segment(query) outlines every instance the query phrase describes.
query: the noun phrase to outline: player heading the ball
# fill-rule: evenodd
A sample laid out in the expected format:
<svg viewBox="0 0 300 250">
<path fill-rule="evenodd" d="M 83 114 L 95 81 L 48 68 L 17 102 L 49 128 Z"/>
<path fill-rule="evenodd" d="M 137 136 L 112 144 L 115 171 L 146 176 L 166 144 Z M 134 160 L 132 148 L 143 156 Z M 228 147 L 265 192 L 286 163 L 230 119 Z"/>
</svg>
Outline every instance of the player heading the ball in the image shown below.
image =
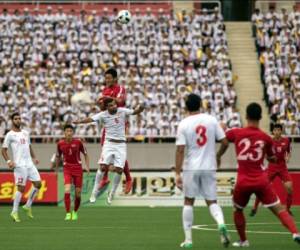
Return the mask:
<svg viewBox="0 0 300 250">
<path fill-rule="evenodd" d="M 115 173 L 113 181 L 112 188 L 108 193 L 107 199 L 107 203 L 110 205 L 120 182 L 123 169 L 126 159 L 127 155 L 127 151 L 125 129 L 127 117 L 129 115 L 136 115 L 140 113 L 145 109 L 143 105 L 138 106 L 135 110 L 131 109 L 123 108 L 118 107 L 116 101 L 110 98 L 106 98 L 104 101 L 104 105 L 107 111 L 103 111 L 91 117 L 74 122 L 74 124 L 78 124 L 95 122 L 99 121 L 101 125 L 103 125 L 106 131 L 106 135 L 105 140 L 99 162 L 100 166 L 100 180 L 102 179 L 105 172 L 109 170 Z M 98 196 L 95 192 L 92 196 Z"/>
</svg>

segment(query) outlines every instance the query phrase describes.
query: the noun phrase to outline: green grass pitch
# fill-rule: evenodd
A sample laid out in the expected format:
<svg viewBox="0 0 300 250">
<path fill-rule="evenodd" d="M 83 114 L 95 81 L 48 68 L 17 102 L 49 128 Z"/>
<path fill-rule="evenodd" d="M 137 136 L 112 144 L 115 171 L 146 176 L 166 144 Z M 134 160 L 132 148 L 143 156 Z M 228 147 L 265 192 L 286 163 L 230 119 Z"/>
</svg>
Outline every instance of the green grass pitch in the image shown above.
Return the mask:
<svg viewBox="0 0 300 250">
<path fill-rule="evenodd" d="M 20 210 L 21 223 L 14 223 L 9 216 L 11 206 L 0 207 L 0 250 L 95 250 L 99 249 L 108 250 L 169 250 L 180 249 L 179 245 L 183 239 L 183 234 L 181 224 L 181 208 L 111 207 L 83 207 L 79 212 L 79 220 L 64 222 L 64 208 L 56 207 L 35 206 L 33 210 L 35 218 L 31 220 Z M 287 250 L 300 249 L 299 245 L 292 241 L 291 237 L 272 214 L 265 209 L 261 209 L 255 218 L 249 218 L 247 209 L 247 222 L 252 223 L 247 228 L 253 232 L 248 234 L 251 246 L 247 249 L 264 250 Z M 205 249 L 214 250 L 223 248 L 219 241 L 219 234 L 215 231 L 193 230 L 194 249 Z M 214 222 L 209 215 L 208 208 L 195 208 L 195 225 L 209 224 L 208 229 L 215 229 Z M 229 228 L 233 230 L 232 221 L 232 208 L 226 207 L 224 211 Z M 298 226 L 300 227 L 300 208 L 293 209 Z M 232 240 L 236 240 L 238 235 L 234 232 L 230 232 Z M 258 235 L 258 231 L 270 233 Z"/>
</svg>

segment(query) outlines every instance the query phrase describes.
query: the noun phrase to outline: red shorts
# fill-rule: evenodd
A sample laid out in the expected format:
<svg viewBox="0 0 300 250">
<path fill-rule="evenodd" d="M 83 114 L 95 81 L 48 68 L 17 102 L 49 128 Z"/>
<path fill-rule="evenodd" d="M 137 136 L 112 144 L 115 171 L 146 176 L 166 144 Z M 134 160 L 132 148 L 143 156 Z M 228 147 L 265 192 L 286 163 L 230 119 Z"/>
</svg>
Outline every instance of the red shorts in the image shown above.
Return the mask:
<svg viewBox="0 0 300 250">
<path fill-rule="evenodd" d="M 75 187 L 80 188 L 82 187 L 83 181 L 83 171 L 81 165 L 79 169 L 79 167 L 71 167 L 73 168 L 64 167 L 64 184 L 74 184 Z"/>
<path fill-rule="evenodd" d="M 236 207 L 243 209 L 247 205 L 252 194 L 255 194 L 258 199 L 263 203 L 265 207 L 271 207 L 279 203 L 280 202 L 277 196 L 273 190 L 271 183 L 268 181 L 267 177 L 263 177 L 265 178 L 256 178 L 255 181 L 245 178 L 239 179 L 234 189 L 233 196 L 233 202 Z"/>
<path fill-rule="evenodd" d="M 269 179 L 271 182 L 277 177 L 279 177 L 283 183 L 288 182 L 292 181 L 292 180 L 287 168 L 271 167 L 269 165 L 268 171 L 268 175 Z"/>
</svg>

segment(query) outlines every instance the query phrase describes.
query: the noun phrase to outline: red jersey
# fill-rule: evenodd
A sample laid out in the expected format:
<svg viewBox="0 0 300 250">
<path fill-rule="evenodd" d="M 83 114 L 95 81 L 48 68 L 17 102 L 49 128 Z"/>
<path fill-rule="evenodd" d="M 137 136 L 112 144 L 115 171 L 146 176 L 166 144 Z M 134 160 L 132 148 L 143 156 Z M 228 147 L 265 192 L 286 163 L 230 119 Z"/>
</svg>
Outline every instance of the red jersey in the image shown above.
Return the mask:
<svg viewBox="0 0 300 250">
<path fill-rule="evenodd" d="M 285 138 L 283 137 L 278 140 L 275 140 L 273 137 L 273 151 L 277 159 L 277 162 L 275 163 L 271 163 L 270 162 L 269 167 L 277 167 L 279 166 L 286 167 L 286 155 L 290 153 L 291 149 L 290 148 L 290 142 L 288 138 Z"/>
<path fill-rule="evenodd" d="M 57 154 L 59 157 L 63 154 L 63 161 L 64 167 L 76 167 L 81 166 L 81 162 L 80 153 L 87 154 L 86 150 L 82 142 L 78 139 L 74 139 L 73 138 L 71 142 L 67 142 L 64 138 L 58 142 L 57 147 Z"/>
<path fill-rule="evenodd" d="M 121 98 L 122 100 L 122 102 L 120 103 L 118 103 L 118 107 L 125 107 L 126 103 L 126 91 L 124 87 L 120 85 L 117 84 L 110 87 L 106 87 L 104 88 L 100 97 L 101 98 L 106 97 Z"/>
<path fill-rule="evenodd" d="M 238 166 L 238 177 L 240 176 L 253 178 L 259 177 L 265 175 L 265 171 L 264 164 L 265 155 L 272 156 L 274 155 L 272 151 L 272 138 L 258 128 L 252 127 L 245 127 L 247 128 L 233 129 L 226 132 L 226 136 L 228 140 L 234 143 L 237 156 Z"/>
</svg>

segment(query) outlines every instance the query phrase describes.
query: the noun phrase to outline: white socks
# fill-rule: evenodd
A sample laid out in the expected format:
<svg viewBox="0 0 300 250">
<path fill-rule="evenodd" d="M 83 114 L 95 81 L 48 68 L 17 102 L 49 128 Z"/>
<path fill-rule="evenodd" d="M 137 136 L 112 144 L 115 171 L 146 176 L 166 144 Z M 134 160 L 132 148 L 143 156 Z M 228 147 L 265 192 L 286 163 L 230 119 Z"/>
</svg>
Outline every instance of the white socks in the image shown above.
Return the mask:
<svg viewBox="0 0 300 250">
<path fill-rule="evenodd" d="M 224 223 L 224 218 L 223 213 L 221 207 L 216 203 L 214 203 L 209 206 L 209 210 L 211 215 L 217 223 L 219 225 L 225 224 Z"/>
<path fill-rule="evenodd" d="M 96 173 L 94 184 L 94 185 L 92 193 L 96 196 L 98 194 L 99 190 L 98 189 L 100 180 L 103 178 L 104 171 L 103 173 L 99 168 Z"/>
<path fill-rule="evenodd" d="M 193 216 L 193 206 L 185 205 L 184 205 L 182 214 L 183 226 L 184 231 L 185 235 L 185 242 L 192 242 L 192 234 Z"/>
<path fill-rule="evenodd" d="M 33 188 L 28 199 L 26 203 L 26 206 L 27 208 L 31 207 L 32 204 L 34 199 L 35 199 L 37 193 L 39 189 L 38 189 L 34 187 Z"/>
<path fill-rule="evenodd" d="M 112 186 L 112 190 L 111 191 L 112 195 L 115 195 L 116 191 L 121 180 L 121 174 L 116 173 L 115 172 Z"/>
<path fill-rule="evenodd" d="M 16 191 L 15 196 L 13 203 L 13 208 L 12 212 L 18 212 L 19 204 L 21 200 L 22 197 L 22 193 L 20 191 Z"/>
</svg>

